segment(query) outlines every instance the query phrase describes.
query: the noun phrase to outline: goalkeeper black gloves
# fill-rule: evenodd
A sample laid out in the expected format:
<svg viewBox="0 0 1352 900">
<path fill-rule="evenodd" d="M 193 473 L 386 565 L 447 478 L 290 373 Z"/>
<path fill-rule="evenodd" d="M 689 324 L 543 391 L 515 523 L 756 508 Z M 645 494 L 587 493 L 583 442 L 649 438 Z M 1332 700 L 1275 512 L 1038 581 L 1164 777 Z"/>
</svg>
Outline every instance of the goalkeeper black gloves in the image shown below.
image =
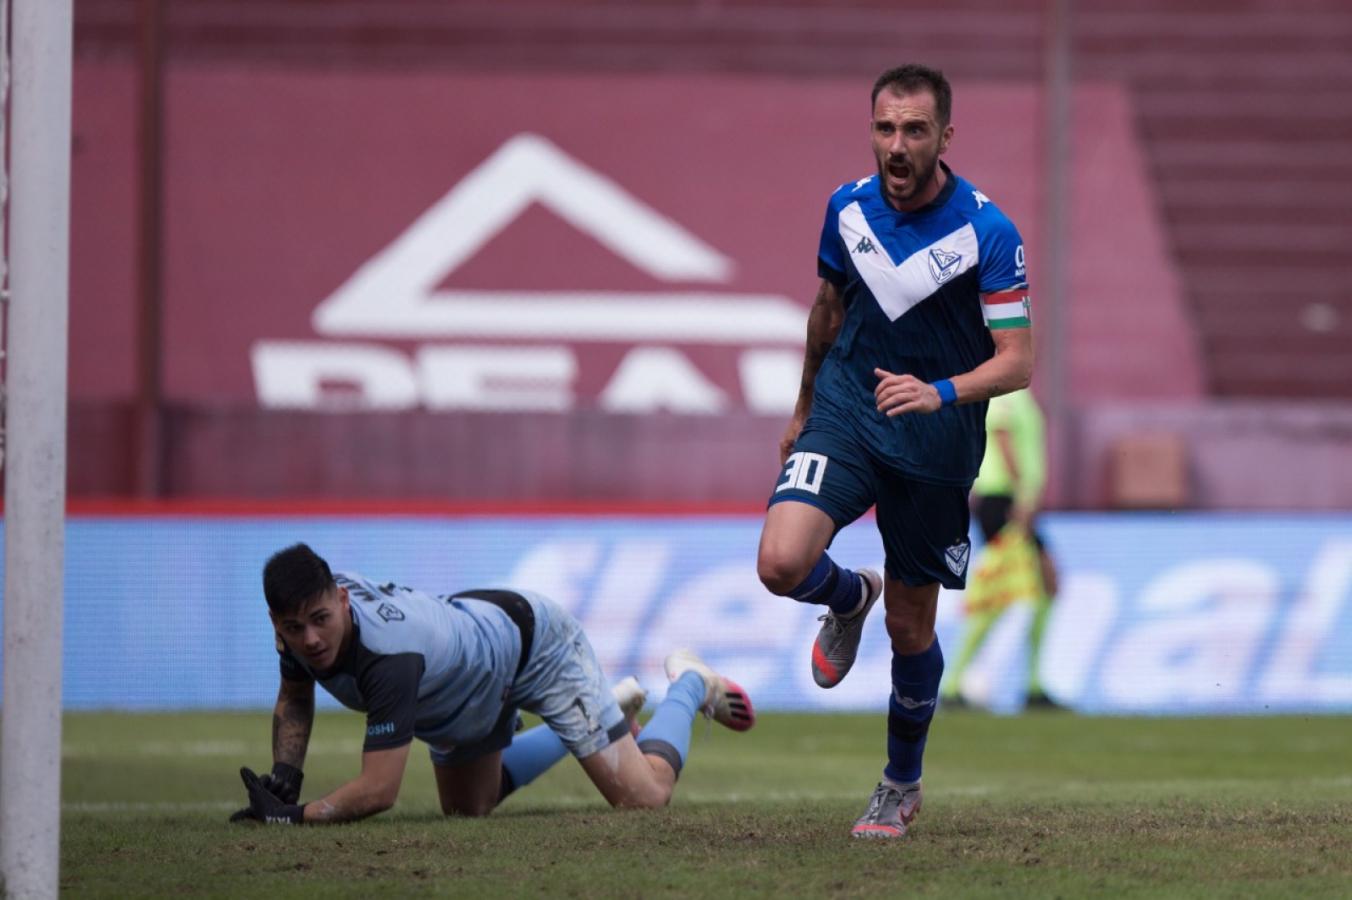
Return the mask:
<svg viewBox="0 0 1352 900">
<path fill-rule="evenodd" d="M 291 804 L 298 803 L 303 780 L 303 773 L 299 768 L 279 762 L 274 764 L 270 773 L 261 777 L 260 781 L 267 790 L 279 799 L 286 803 Z"/>
<path fill-rule="evenodd" d="M 300 824 L 303 820 L 303 806 L 297 804 L 303 779 L 302 771 L 284 763 L 275 763 L 271 773 L 260 777 L 246 767 L 240 769 L 240 775 L 249 797 L 249 806 L 238 811 L 229 818 L 231 822 L 251 820 L 272 824 Z"/>
</svg>

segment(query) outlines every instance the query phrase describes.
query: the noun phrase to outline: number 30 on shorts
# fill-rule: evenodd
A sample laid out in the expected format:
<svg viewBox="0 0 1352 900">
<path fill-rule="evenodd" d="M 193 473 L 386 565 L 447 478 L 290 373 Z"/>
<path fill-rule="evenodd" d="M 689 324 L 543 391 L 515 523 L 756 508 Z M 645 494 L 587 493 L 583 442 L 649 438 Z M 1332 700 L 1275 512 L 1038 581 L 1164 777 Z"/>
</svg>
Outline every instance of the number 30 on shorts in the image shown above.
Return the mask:
<svg viewBox="0 0 1352 900">
<path fill-rule="evenodd" d="M 775 492 L 791 489 L 800 489 L 815 494 L 819 493 L 829 458 L 821 454 L 801 451 L 790 455 L 785 463 L 784 481 L 776 487 Z"/>
</svg>

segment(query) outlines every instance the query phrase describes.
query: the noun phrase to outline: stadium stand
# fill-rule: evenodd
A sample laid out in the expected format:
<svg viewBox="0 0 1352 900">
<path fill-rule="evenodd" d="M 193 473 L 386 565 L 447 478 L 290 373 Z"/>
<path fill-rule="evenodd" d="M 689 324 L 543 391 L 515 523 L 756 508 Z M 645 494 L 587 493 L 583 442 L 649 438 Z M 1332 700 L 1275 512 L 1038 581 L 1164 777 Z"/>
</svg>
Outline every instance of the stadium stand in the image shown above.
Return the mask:
<svg viewBox="0 0 1352 900">
<path fill-rule="evenodd" d="M 1352 229 L 1344 211 L 1352 199 L 1352 163 L 1345 151 L 1352 134 L 1352 8 L 1339 0 L 1198 0 L 1194 2 L 1082 0 L 1075 5 L 1075 71 L 1078 78 L 1129 84 L 1172 245 L 1202 338 L 1211 393 L 1233 397 L 1352 397 L 1352 301 L 1341 286 L 1352 279 Z M 432 64 L 481 70 L 598 70 L 775 72 L 808 75 L 871 73 L 906 57 L 931 59 L 957 78 L 1035 80 L 1041 70 L 1044 3 L 1028 0 L 997 3 L 974 0 L 909 9 L 879 0 L 828 3 L 823 0 L 662 0 L 638 4 L 612 0 L 536 0 L 526 3 L 413 0 L 171 0 L 166 4 L 169 45 L 177 57 L 223 56 L 350 64 Z M 77 46 L 84 57 L 134 51 L 136 0 L 81 0 L 77 5 Z"/>
<path fill-rule="evenodd" d="M 1171 3 L 1148 0 L 1117 13 L 1106 0 L 1094 0 L 1079 21 L 1077 60 L 1086 74 L 1120 79 L 1131 85 L 1138 108 L 1141 133 L 1154 167 L 1171 239 L 1203 337 L 1213 393 L 1225 396 L 1352 397 L 1352 356 L 1345 352 L 1352 334 L 1352 300 L 1342 286 L 1352 278 L 1352 257 L 1347 252 L 1352 230 L 1345 210 L 1352 199 L 1352 162 L 1347 155 L 1352 120 L 1352 6 L 1335 2 Z"/>
<path fill-rule="evenodd" d="M 1080 106 L 1077 178 L 1092 156 L 1094 206 L 1073 225 L 1083 235 L 1097 209 L 1133 197 L 1136 243 L 1117 241 L 1115 272 L 1141 275 L 1120 290 L 1143 294 L 1138 307 L 1101 297 L 1098 258 L 1071 287 L 1084 302 L 1073 305 L 1074 457 L 1055 496 L 1062 506 L 1140 505 L 1121 484 L 1121 453 L 1142 432 L 1175 441 L 1178 506 L 1328 508 L 1352 503 L 1352 482 L 1341 462 L 1352 443 L 1352 301 L 1340 289 L 1352 270 L 1346 207 L 1352 195 L 1352 8 L 1343 0 L 1074 1 L 1074 74 Z M 1039 127 L 1029 101 L 1043 70 L 1044 0 L 957 0 L 941 8 L 876 0 L 530 0 L 163 0 L 171 76 L 266 62 L 268 71 L 529 76 L 534 73 L 753 76 L 844 84 L 911 57 L 940 65 L 958 84 L 1024 91 L 1023 111 L 1006 111 L 1011 127 Z M 165 408 L 167 493 L 181 495 L 513 498 L 758 501 L 762 489 L 739 473 L 756 464 L 781 427 L 774 417 L 624 417 L 589 411 L 531 420 L 530 443 L 559 449 L 536 468 L 497 466 L 477 479 L 449 484 L 435 459 L 404 458 L 383 413 L 342 416 L 183 403 Z M 131 491 L 133 411 L 127 407 L 130 375 L 105 352 L 79 355 L 97 389 L 72 399 L 73 495 L 117 495 Z M 138 0 L 76 0 L 76 51 L 100 121 L 134 115 Z M 85 269 L 72 282 L 103 309 L 96 336 L 105 346 L 130 347 L 134 282 L 125 213 L 83 220 Z M 125 138 L 88 146 L 81 198 L 112 211 L 135 208 L 130 129 Z M 464 413 L 453 425 L 432 411 L 398 413 L 400 431 L 472 461 L 486 451 L 472 436 L 500 426 L 492 413 Z M 341 446 L 346 453 L 277 465 L 228 450 L 259 433 L 279 447 Z M 652 477 L 673 433 L 722 466 Z M 622 472 L 599 447 L 613 439 L 631 449 Z M 1134 179 L 1104 177 L 1115 165 L 1130 166 Z M 1139 266 L 1139 247 L 1150 248 L 1151 264 Z M 1142 167 L 1155 190 L 1142 190 Z"/>
</svg>

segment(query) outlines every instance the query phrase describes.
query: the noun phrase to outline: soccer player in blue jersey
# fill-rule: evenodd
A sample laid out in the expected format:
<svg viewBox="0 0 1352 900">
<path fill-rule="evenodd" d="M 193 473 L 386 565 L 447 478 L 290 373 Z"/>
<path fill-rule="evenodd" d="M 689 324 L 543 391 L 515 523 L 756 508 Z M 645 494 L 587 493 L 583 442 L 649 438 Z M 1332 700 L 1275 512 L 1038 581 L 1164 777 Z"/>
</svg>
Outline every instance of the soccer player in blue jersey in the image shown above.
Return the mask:
<svg viewBox="0 0 1352 900">
<path fill-rule="evenodd" d="M 688 753 L 692 720 L 700 711 L 733 730 L 744 731 L 754 724 L 754 709 L 741 687 L 714 672 L 689 651 L 676 651 L 665 659 L 670 688 L 646 725 L 634 737 L 632 717 L 644 700 L 637 682 L 628 678 L 611 694 L 590 644 L 574 617 L 538 593 L 479 589 L 437 596 L 393 584 L 378 584 L 353 573 L 336 573 L 305 544 L 297 544 L 274 555 L 263 569 L 264 594 L 278 639 L 281 681 L 272 723 L 273 769 L 261 778 L 247 768 L 240 770 L 250 803 L 230 818 L 283 824 L 348 822 L 378 813 L 394 806 L 415 736 L 429 744 L 441 807 L 445 814 L 484 815 L 571 752 L 608 802 L 617 807 L 659 808 L 668 802 Z M 300 805 L 303 766 L 313 722 L 315 682 L 348 707 L 367 714 L 360 775 L 320 798 Z M 519 709 L 537 713 L 546 723 L 517 735 Z"/>
<path fill-rule="evenodd" d="M 963 588 L 970 549 L 968 492 L 984 455 L 986 400 L 1029 385 L 1033 358 L 1023 244 L 1016 229 L 987 196 L 940 161 L 953 139 L 951 88 L 941 72 L 916 64 L 883 72 L 873 87 L 870 132 L 877 173 L 841 185 L 828 202 L 818 257 L 819 288 L 810 315 L 800 397 L 780 445 L 782 470 L 771 497 L 758 552 L 758 572 L 765 586 L 778 595 L 828 607 L 810 656 L 815 683 L 830 689 L 844 678 L 855 660 L 865 618 L 881 594 L 893 653 L 887 736 L 887 761 L 883 776 L 852 833 L 860 837 L 902 837 L 921 806 L 921 762 L 944 665 L 934 626 L 939 587 Z M 825 553 L 835 534 L 874 505 L 885 552 L 885 573 L 840 567 Z"/>
</svg>

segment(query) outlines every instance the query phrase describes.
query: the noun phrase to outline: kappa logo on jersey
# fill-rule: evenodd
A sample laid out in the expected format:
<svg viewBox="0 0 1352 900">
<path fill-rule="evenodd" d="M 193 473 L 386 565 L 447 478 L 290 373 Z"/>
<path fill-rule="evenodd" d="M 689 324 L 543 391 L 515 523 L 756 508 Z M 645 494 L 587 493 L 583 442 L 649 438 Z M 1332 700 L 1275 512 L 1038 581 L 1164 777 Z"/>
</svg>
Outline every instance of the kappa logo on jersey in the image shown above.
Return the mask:
<svg viewBox="0 0 1352 900">
<path fill-rule="evenodd" d="M 960 576 L 966 571 L 970 555 L 970 542 L 965 539 L 945 549 L 945 561 L 947 566 L 955 575 Z"/>
<path fill-rule="evenodd" d="M 377 614 L 386 622 L 405 621 L 405 615 L 402 610 L 388 603 L 381 603 L 377 610 Z"/>
<path fill-rule="evenodd" d="M 950 279 L 959 271 L 962 258 L 961 254 L 944 250 L 936 247 L 931 249 L 929 255 L 929 265 L 931 273 L 938 284 L 943 284 Z"/>
<path fill-rule="evenodd" d="M 877 253 L 876 247 L 868 237 L 862 237 L 853 250 L 854 253 L 858 254 Z"/>
<path fill-rule="evenodd" d="M 972 193 L 973 198 L 977 204 L 978 211 L 986 204 L 991 202 L 988 197 L 978 190 L 973 190 Z"/>
</svg>

